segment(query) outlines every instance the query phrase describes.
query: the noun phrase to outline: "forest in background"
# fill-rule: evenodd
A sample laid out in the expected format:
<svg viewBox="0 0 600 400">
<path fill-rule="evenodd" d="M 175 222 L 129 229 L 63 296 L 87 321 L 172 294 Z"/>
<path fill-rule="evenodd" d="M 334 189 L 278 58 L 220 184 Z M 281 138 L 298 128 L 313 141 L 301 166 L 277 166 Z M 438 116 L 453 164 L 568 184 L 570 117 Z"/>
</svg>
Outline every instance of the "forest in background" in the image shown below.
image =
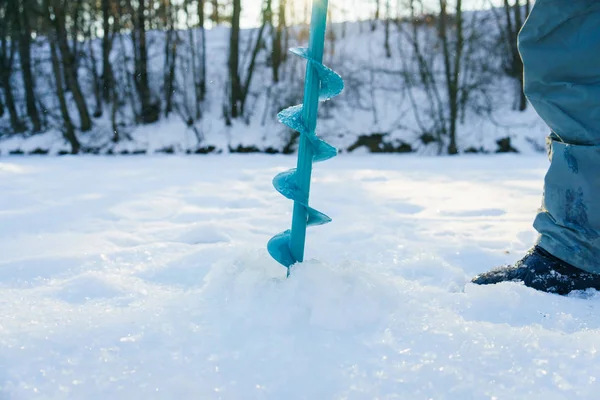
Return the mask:
<svg viewBox="0 0 600 400">
<path fill-rule="evenodd" d="M 7 153 L 50 153 L 53 146 L 61 153 L 111 153 L 121 148 L 124 154 L 136 151 L 137 134 L 162 136 L 181 130 L 194 139 L 179 148 L 188 152 L 237 151 L 294 152 L 297 136 L 276 125 L 275 113 L 302 100 L 303 63 L 288 55 L 287 49 L 308 42 L 309 3 L 289 0 L 0 0 L 0 143 L 37 143 L 27 152 L 17 146 Z M 529 109 L 522 91 L 523 68 L 517 47 L 517 35 L 532 6 L 529 0 L 504 0 L 500 7 L 481 0 L 475 11 L 461 0 L 424 2 L 415 0 L 364 0 L 331 4 L 330 20 L 343 20 L 349 9 L 358 3 L 371 14 L 360 21 L 345 21 L 329 25 L 325 60 L 346 79 L 345 98 L 326 103 L 319 112 L 329 135 L 340 138 L 343 151 L 365 146 L 369 151 L 400 152 L 426 148 L 436 154 L 495 151 L 484 139 L 472 142 L 469 135 L 474 119 L 498 127 L 497 110 L 515 120 Z M 251 3 L 260 7 L 260 18 L 252 29 L 241 29 L 245 7 Z M 508 127 L 506 137 L 491 137 L 498 151 L 516 151 Z M 174 152 L 173 145 L 165 145 L 162 152 Z M 539 143 L 532 139 L 532 146 L 539 148 Z"/>
</svg>

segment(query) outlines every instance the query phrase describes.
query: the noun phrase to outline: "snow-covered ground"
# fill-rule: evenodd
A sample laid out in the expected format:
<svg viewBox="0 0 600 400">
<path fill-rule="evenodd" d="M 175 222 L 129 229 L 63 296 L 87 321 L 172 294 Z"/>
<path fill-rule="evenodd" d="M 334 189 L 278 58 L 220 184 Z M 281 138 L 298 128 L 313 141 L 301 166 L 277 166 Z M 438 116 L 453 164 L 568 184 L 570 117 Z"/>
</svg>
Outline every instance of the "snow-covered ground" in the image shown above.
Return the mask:
<svg viewBox="0 0 600 400">
<path fill-rule="evenodd" d="M 595 291 L 563 297 L 536 292 L 513 282 L 484 288 L 466 284 L 471 276 L 495 265 L 515 261 L 536 239 L 530 223 L 538 206 L 547 159 L 542 156 L 500 156 L 445 158 L 382 156 L 343 156 L 315 166 L 312 204 L 333 217 L 334 223 L 309 230 L 307 262 L 295 268 L 290 278 L 264 251 L 268 238 L 289 226 L 291 204 L 271 189 L 271 177 L 295 163 L 289 156 L 150 157 L 7 158 L 0 160 L 0 399 L 559 399 L 598 399 L 600 370 L 600 297 Z"/>
</svg>

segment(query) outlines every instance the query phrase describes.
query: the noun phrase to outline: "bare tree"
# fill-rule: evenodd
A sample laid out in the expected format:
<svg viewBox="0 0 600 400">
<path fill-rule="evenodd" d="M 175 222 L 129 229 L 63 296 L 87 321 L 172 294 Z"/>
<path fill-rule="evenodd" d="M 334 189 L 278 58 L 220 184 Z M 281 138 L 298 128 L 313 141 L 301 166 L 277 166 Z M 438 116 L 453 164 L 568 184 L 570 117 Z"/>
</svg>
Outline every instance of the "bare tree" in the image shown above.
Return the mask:
<svg viewBox="0 0 600 400">
<path fill-rule="evenodd" d="M 401 21 L 396 21 L 399 30 L 410 45 L 412 55 L 406 55 L 401 41 L 398 44 L 398 48 L 407 90 L 407 94 L 412 106 L 418 126 L 422 133 L 421 138 L 423 143 L 437 142 L 439 155 L 443 150 L 443 141 L 447 133 L 445 106 L 447 104 L 442 97 L 435 71 L 435 52 L 427 51 L 429 49 L 438 47 L 437 36 L 433 36 L 427 26 L 421 25 L 422 7 L 421 3 L 421 11 L 417 11 L 418 0 L 409 0 L 410 20 L 410 32 L 405 29 Z M 419 87 L 425 94 L 424 98 L 427 103 L 426 108 L 416 102 L 413 92 L 414 87 Z M 422 112 L 426 113 L 425 118 L 420 117 Z M 426 120 L 432 121 L 427 125 Z M 418 80 L 417 85 L 415 74 Z"/>
<path fill-rule="evenodd" d="M 202 60 L 198 60 L 195 34 L 190 19 L 191 15 L 189 9 L 191 1 L 189 0 L 184 0 L 183 9 L 186 15 L 186 27 L 188 35 L 188 43 L 190 51 L 189 57 L 187 58 L 189 65 L 190 63 L 194 86 L 194 90 L 195 118 L 190 111 L 188 120 L 201 119 L 201 109 L 200 105 L 202 100 L 201 85 L 201 77 L 202 71 L 199 71 L 198 62 L 202 63 Z M 199 7 L 198 12 L 199 19 L 204 24 L 203 17 L 204 19 L 204 11 L 199 8 L 203 6 L 203 1 L 199 0 L 197 6 Z M 185 69 L 187 70 L 188 66 L 186 64 Z M 201 30 L 201 36 L 203 33 L 201 28 Z M 184 76 L 186 71 L 183 71 Z"/>
<path fill-rule="evenodd" d="M 244 115 L 245 107 L 256 67 L 257 58 L 260 50 L 263 44 L 263 36 L 265 29 L 269 22 L 270 4 L 270 0 L 266 0 L 263 9 L 263 20 L 261 25 L 257 32 L 256 39 L 253 43 L 251 54 L 246 71 L 246 75 L 242 84 L 239 68 L 239 52 L 240 30 L 239 23 L 241 8 L 240 0 L 234 0 L 234 7 L 232 19 L 232 25 L 230 41 L 229 74 L 229 88 L 230 102 L 229 106 L 231 118 L 236 118 Z"/>
<path fill-rule="evenodd" d="M 93 115 L 96 118 L 102 117 L 103 109 L 102 99 L 104 82 L 98 71 L 98 63 L 94 47 L 94 40 L 97 36 L 96 34 L 92 34 L 92 30 L 91 26 L 88 26 L 85 32 L 86 41 L 88 45 L 88 56 L 86 60 L 89 60 L 89 65 L 88 69 L 91 73 L 93 84 L 93 88 L 95 103 L 95 109 Z"/>
<path fill-rule="evenodd" d="M 12 128 L 15 133 L 24 132 L 25 126 L 19 116 L 16 106 L 11 84 L 11 77 L 13 70 L 16 48 L 14 40 L 9 43 L 8 37 L 12 34 L 11 30 L 14 26 L 14 22 L 18 16 L 18 8 L 15 2 L 7 0 L 0 0 L 0 83 L 3 87 L 6 106 L 9 112 L 10 119 Z"/>
<path fill-rule="evenodd" d="M 80 129 L 85 132 L 91 129 L 92 123 L 84 95 L 79 84 L 77 73 L 76 58 L 69 46 L 66 24 L 66 13 L 67 3 L 62 0 L 51 0 L 47 2 L 47 16 L 50 28 L 53 32 L 50 36 L 57 46 L 60 52 L 62 63 L 62 68 L 67 87 L 71 92 L 80 116 Z"/>
<path fill-rule="evenodd" d="M 128 134 L 120 129 L 117 117 L 122 103 L 124 104 L 126 98 L 131 106 L 131 111 L 135 114 L 135 121 L 139 120 L 136 109 L 136 105 L 134 100 L 133 89 L 131 83 L 132 78 L 127 69 L 127 65 L 130 60 L 129 56 L 122 54 L 122 62 L 118 65 L 115 60 L 115 66 L 111 64 L 109 68 L 111 74 L 112 84 L 110 88 L 111 116 L 111 123 L 113 135 L 111 141 L 116 143 L 124 139 L 131 139 Z M 124 40 L 124 35 L 120 33 L 121 29 L 121 20 L 120 16 L 123 14 L 122 3 L 118 0 L 116 4 L 117 8 L 117 14 L 114 19 L 111 48 L 114 43 L 115 36 L 119 38 L 119 42 L 121 49 L 125 49 Z M 117 84 L 118 80 L 116 73 L 121 70 L 121 81 L 124 81 L 123 88 L 119 89 Z M 115 68 L 116 65 L 120 68 Z"/>
<path fill-rule="evenodd" d="M 168 116 L 173 110 L 173 94 L 175 89 L 174 85 L 177 56 L 177 45 L 179 38 L 174 26 L 174 8 L 170 0 L 165 0 L 164 7 L 165 15 L 164 16 L 167 29 L 165 45 L 164 87 L 165 101 L 165 116 Z"/>
<path fill-rule="evenodd" d="M 228 65 L 229 75 L 228 93 L 230 98 L 229 107 L 229 117 L 235 119 L 240 115 L 240 101 L 243 95 L 239 72 L 239 57 L 240 35 L 241 0 L 233 0 L 233 11 L 232 15 Z"/>
<path fill-rule="evenodd" d="M 489 18 L 486 13 L 472 13 L 470 21 L 465 20 L 462 0 L 457 0 L 450 6 L 447 0 L 438 0 L 439 11 L 437 15 L 423 14 L 423 3 L 419 0 L 410 0 L 409 5 L 410 17 L 406 23 L 397 20 L 397 26 L 402 38 L 406 40 L 410 46 L 410 54 L 406 53 L 407 48 L 400 43 L 398 47 L 407 96 L 415 114 L 417 124 L 421 132 L 420 138 L 424 144 L 435 142 L 438 146 L 438 153 L 458 154 L 458 125 L 464 121 L 467 111 L 489 115 L 487 91 L 494 73 L 493 60 L 485 49 L 489 48 L 495 39 L 481 30 L 481 26 L 487 26 Z M 411 29 L 406 29 L 404 25 L 409 25 Z"/>
<path fill-rule="evenodd" d="M 115 19 L 111 5 L 111 0 L 101 0 L 102 18 L 102 27 L 103 31 L 102 42 L 102 67 L 103 65 L 102 74 L 102 94 L 105 102 L 109 102 L 111 98 L 111 92 L 114 80 L 110 58 L 114 34 L 111 28 L 111 20 Z"/>
<path fill-rule="evenodd" d="M 75 134 L 75 130 L 71 119 L 69 113 L 64 91 L 63 75 L 63 71 L 61 71 L 61 63 L 57 51 L 57 31 L 51 27 L 52 23 L 51 10 L 52 9 L 51 0 L 44 0 L 46 19 L 46 23 L 48 26 L 51 60 L 56 86 L 56 92 L 59 102 L 59 106 L 64 125 L 63 128 L 63 136 L 71 144 L 71 154 L 77 154 L 80 149 L 80 144 Z"/>
<path fill-rule="evenodd" d="M 146 10 L 147 0 L 137 0 L 137 10 L 132 7 L 131 0 L 127 0 L 127 5 L 133 18 L 133 22 L 132 39 L 134 47 L 134 81 L 141 106 L 141 122 L 147 124 L 155 122 L 159 119 L 160 109 L 159 102 L 155 100 L 150 89 L 149 83 L 148 66 L 148 51 L 146 37 Z"/>
<path fill-rule="evenodd" d="M 206 93 L 206 41 L 205 18 L 205 11 L 204 13 L 205 0 L 198 0 L 198 13 L 199 25 L 201 36 L 201 49 L 199 66 L 200 70 L 200 74 L 199 79 L 196 83 L 196 87 L 198 92 L 198 97 L 200 101 L 204 101 Z M 199 118 L 199 115 L 196 117 Z"/>
<path fill-rule="evenodd" d="M 82 27 L 82 16 L 84 8 L 84 0 L 66 0 L 64 4 L 65 13 L 67 18 L 70 18 L 70 23 L 66 24 L 71 26 L 71 36 L 70 40 L 71 44 L 71 50 L 75 71 L 78 71 L 80 58 L 81 58 L 82 52 L 79 47 L 80 45 L 80 36 L 83 32 Z"/>
<path fill-rule="evenodd" d="M 463 24 L 462 11 L 462 0 L 456 0 L 454 37 L 452 41 L 456 44 L 451 48 L 448 25 L 449 17 L 447 7 L 447 0 L 440 0 L 439 32 L 442 43 L 444 64 L 444 69 L 446 81 L 446 89 L 449 102 L 449 139 L 448 154 L 458 154 L 456 139 L 456 131 L 459 107 L 459 78 L 461 70 L 462 53 L 464 46 Z"/>
<path fill-rule="evenodd" d="M 284 51 L 283 45 L 283 36 L 286 29 L 286 0 L 279 0 L 279 4 L 277 16 L 277 26 L 274 30 L 272 37 L 272 62 L 273 80 L 276 84 L 280 79 L 280 68 L 282 64 Z"/>
<path fill-rule="evenodd" d="M 18 15 L 14 20 L 16 27 L 15 37 L 19 44 L 19 56 L 22 76 L 25 92 L 25 96 L 27 113 L 32 124 L 34 133 L 42 130 L 41 122 L 37 106 L 36 107 L 35 85 L 32 72 L 31 59 L 31 38 L 32 32 L 30 18 L 30 11 L 34 6 L 31 0 L 18 0 L 17 2 L 19 9 L 17 12 Z"/>
<path fill-rule="evenodd" d="M 391 58 L 390 37 L 390 29 L 391 11 L 390 0 L 386 0 L 386 11 L 385 24 L 384 47 L 387 58 Z"/>
<path fill-rule="evenodd" d="M 518 109 L 523 112 L 527 107 L 527 100 L 524 93 L 523 88 L 524 83 L 523 64 L 522 60 L 520 56 L 517 44 L 518 38 L 518 34 L 526 18 L 528 17 L 530 6 L 529 0 L 525 0 L 525 11 L 520 0 L 514 0 L 514 4 L 510 5 L 508 0 L 504 0 L 503 4 L 505 16 L 504 33 L 505 41 L 507 48 L 505 55 L 504 68 L 506 73 L 511 77 L 517 80 L 518 84 Z M 522 14 L 524 10 L 524 17 Z"/>
</svg>

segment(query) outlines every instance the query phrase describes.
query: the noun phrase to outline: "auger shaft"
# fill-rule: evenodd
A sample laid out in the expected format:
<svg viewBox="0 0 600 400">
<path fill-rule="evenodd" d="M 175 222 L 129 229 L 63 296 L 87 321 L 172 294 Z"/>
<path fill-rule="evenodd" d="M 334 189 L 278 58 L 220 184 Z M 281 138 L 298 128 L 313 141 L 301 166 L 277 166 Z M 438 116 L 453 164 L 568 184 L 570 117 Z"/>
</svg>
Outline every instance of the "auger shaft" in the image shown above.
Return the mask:
<svg viewBox="0 0 600 400">
<path fill-rule="evenodd" d="M 306 135 L 300 135 L 297 169 L 297 184 L 304 198 L 302 202 L 294 201 L 292 224 L 291 230 L 290 249 L 295 260 L 302 262 L 304 258 L 304 253 L 307 223 L 307 208 L 301 203 L 308 204 L 312 171 L 313 155 L 313 150 Z M 314 134 L 316 127 L 319 101 L 320 81 L 315 65 L 308 61 L 307 66 L 304 94 L 302 119 L 309 133 Z M 328 0 L 313 0 L 309 47 L 309 57 L 321 64 L 323 58 L 327 16 Z"/>
</svg>

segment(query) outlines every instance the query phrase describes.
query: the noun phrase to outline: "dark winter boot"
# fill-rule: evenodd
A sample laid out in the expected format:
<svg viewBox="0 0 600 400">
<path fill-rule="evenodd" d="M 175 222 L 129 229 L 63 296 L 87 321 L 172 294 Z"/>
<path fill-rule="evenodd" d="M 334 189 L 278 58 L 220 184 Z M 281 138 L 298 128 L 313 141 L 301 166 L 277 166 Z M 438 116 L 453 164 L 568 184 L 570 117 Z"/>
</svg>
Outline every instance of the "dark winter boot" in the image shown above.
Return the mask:
<svg viewBox="0 0 600 400">
<path fill-rule="evenodd" d="M 525 256 L 513 266 L 501 267 L 474 277 L 472 282 L 481 285 L 494 284 L 506 281 L 521 281 L 527 286 L 541 291 L 563 295 L 575 290 L 584 290 L 590 288 L 600 290 L 600 275 L 586 272 L 558 259 L 539 246 L 535 246 Z"/>
</svg>

